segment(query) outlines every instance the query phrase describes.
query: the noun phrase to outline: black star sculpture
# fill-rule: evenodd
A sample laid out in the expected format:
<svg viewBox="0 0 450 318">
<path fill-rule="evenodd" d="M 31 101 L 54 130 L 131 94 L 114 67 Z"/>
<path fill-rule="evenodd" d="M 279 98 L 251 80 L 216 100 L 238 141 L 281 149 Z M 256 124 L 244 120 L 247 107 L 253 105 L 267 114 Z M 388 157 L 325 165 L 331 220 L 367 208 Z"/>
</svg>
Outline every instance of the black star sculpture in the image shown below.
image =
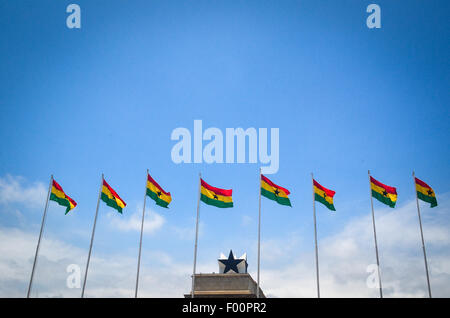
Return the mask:
<svg viewBox="0 0 450 318">
<path fill-rule="evenodd" d="M 233 253 L 231 249 L 227 260 L 218 260 L 224 265 L 225 265 L 224 273 L 226 273 L 230 271 L 231 270 L 235 272 L 235 273 L 239 273 L 237 266 L 237 265 L 243 261 L 245 260 L 241 259 L 235 259 Z"/>
</svg>

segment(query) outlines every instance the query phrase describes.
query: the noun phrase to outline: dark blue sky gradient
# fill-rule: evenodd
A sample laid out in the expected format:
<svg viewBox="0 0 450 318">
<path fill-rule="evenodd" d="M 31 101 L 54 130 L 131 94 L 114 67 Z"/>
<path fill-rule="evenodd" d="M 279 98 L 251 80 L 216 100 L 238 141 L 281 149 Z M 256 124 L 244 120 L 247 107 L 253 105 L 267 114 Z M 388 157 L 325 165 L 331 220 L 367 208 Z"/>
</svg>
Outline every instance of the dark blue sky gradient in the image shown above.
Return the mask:
<svg viewBox="0 0 450 318">
<path fill-rule="evenodd" d="M 352 218 L 370 213 L 368 168 L 379 181 L 398 188 L 398 206 L 414 199 L 411 171 L 415 168 L 417 176 L 432 185 L 438 195 L 450 191 L 449 146 L 450 29 L 448 23 L 450 1 L 375 1 L 382 9 L 382 29 L 368 29 L 366 7 L 371 1 L 75 1 L 0 1 L 0 141 L 0 177 L 8 174 L 47 184 L 50 173 L 79 204 L 70 216 L 64 217 L 62 208 L 51 205 L 48 227 L 48 233 L 84 248 L 88 247 L 101 173 L 129 205 L 120 218 L 127 218 L 141 208 L 146 169 L 174 197 L 170 210 L 152 209 L 166 218 L 166 231 L 156 233 L 144 242 L 145 248 L 162 250 L 188 263 L 192 262 L 193 240 L 178 240 L 170 227 L 194 228 L 198 172 L 213 186 L 234 189 L 235 209 L 222 210 L 201 205 L 201 222 L 205 224 L 199 244 L 199 262 L 208 262 L 231 249 L 239 256 L 244 252 L 249 252 L 249 271 L 256 268 L 258 177 L 256 164 L 173 164 L 170 155 L 174 142 L 169 139 L 172 129 L 184 126 L 193 132 L 193 119 L 202 119 L 204 128 L 280 128 L 280 170 L 272 179 L 292 192 L 292 208 L 281 207 L 267 200 L 263 201 L 263 238 L 282 238 L 289 233 L 298 233 L 306 250 L 313 248 L 310 172 L 323 185 L 336 191 L 334 215 L 322 207 L 318 208 L 319 237 L 336 232 Z M 106 213 L 111 209 L 102 204 L 94 253 L 120 253 L 136 255 L 139 233 L 117 233 L 107 225 Z M 73 2 L 80 4 L 83 27 L 79 30 L 66 28 L 66 6 Z M 39 224 L 41 213 L 29 213 L 30 223 Z M 86 235 L 72 236 L 71 231 L 86 229 Z M 253 219 L 248 226 L 240 221 L 244 215 Z M 15 224 L 13 219 L 3 219 L 2 224 Z"/>
</svg>

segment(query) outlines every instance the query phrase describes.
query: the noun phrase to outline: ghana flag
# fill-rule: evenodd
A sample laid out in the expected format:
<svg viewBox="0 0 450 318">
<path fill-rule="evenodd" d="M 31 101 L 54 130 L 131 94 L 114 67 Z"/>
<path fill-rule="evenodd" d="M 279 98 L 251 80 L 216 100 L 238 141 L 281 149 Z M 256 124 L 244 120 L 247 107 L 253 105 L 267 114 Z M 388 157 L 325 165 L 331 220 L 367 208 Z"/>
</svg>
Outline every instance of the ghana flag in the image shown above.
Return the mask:
<svg viewBox="0 0 450 318">
<path fill-rule="evenodd" d="M 397 200 L 397 194 L 396 189 L 397 188 L 388 186 L 378 181 L 372 177 L 370 175 L 370 179 L 372 196 L 381 202 L 385 204 L 391 206 L 389 207 L 394 208 Z"/>
<path fill-rule="evenodd" d="M 291 204 L 290 200 L 288 196 L 290 194 L 289 190 L 278 185 L 274 183 L 266 177 L 265 176 L 261 174 L 261 195 L 262 195 L 267 198 L 275 201 L 282 205 L 291 206 Z"/>
<path fill-rule="evenodd" d="M 221 208 L 226 208 L 233 207 L 232 194 L 232 189 L 227 190 L 214 187 L 208 184 L 201 178 L 201 195 L 200 200 L 207 204 L 215 206 Z"/>
<path fill-rule="evenodd" d="M 336 210 L 334 206 L 333 198 L 335 194 L 335 191 L 326 188 L 321 185 L 315 180 L 313 179 L 314 196 L 315 200 L 323 204 L 329 209 L 333 211 L 337 211 Z"/>
<path fill-rule="evenodd" d="M 437 206 L 437 202 L 435 194 L 433 190 L 429 185 L 417 178 L 415 178 L 415 184 L 417 193 L 417 197 L 422 200 L 431 204 L 430 208 Z"/>
<path fill-rule="evenodd" d="M 109 206 L 115 209 L 120 213 L 122 213 L 122 209 L 127 205 L 105 180 L 103 180 L 103 184 L 102 188 L 101 199 Z"/>
<path fill-rule="evenodd" d="M 54 180 L 52 180 L 52 185 L 50 199 L 58 203 L 58 204 L 66 207 L 66 211 L 65 214 L 66 214 L 76 206 L 77 204 L 73 199 L 66 195 L 61 186 Z"/>
<path fill-rule="evenodd" d="M 148 174 L 147 183 L 146 194 L 156 202 L 156 204 L 162 207 L 167 208 L 172 199 L 170 192 L 165 192 L 167 191 L 163 190 L 161 186 Z"/>
</svg>

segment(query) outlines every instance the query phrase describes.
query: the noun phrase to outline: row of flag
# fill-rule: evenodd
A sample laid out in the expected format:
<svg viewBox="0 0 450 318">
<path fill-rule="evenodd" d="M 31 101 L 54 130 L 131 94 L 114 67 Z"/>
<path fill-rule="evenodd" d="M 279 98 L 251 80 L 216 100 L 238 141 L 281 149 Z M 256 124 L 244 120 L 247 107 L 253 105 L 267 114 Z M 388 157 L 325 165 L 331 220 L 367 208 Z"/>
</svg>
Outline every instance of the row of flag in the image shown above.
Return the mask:
<svg viewBox="0 0 450 318">
<path fill-rule="evenodd" d="M 233 207 L 232 190 L 218 188 L 210 185 L 201 178 L 201 191 L 200 200 L 205 203 L 220 208 L 228 208 Z M 289 197 L 290 191 L 283 187 L 276 184 L 264 175 L 261 175 L 261 195 L 282 205 L 292 206 Z M 397 192 L 395 187 L 385 185 L 374 178 L 370 176 L 370 182 L 372 197 L 389 206 L 394 208 L 397 201 Z M 155 201 L 156 204 L 167 209 L 172 199 L 170 192 L 167 192 L 147 173 L 146 195 Z M 103 179 L 101 199 L 109 206 L 121 213 L 126 204 L 112 187 Z M 326 188 L 313 179 L 314 200 L 326 206 L 330 210 L 335 211 L 334 202 L 335 191 Z M 66 207 L 66 214 L 71 210 L 76 207 L 77 203 L 65 193 L 61 186 L 53 179 L 50 200 L 55 201 L 60 205 Z M 437 200 L 433 189 L 423 181 L 415 177 L 415 185 L 418 199 L 430 203 L 431 208 L 437 206 Z"/>
<path fill-rule="evenodd" d="M 206 204 L 220 208 L 233 208 L 232 189 L 224 189 L 212 186 L 203 180 L 200 174 L 199 179 L 199 187 L 194 255 L 194 265 L 192 279 L 192 294 L 194 298 L 197 251 L 200 200 Z M 260 236 L 261 214 L 261 196 L 274 201 L 281 205 L 292 207 L 289 196 L 291 192 L 286 188 L 278 185 L 260 172 L 260 190 L 258 236 L 258 244 L 257 297 L 259 297 L 260 273 Z M 81 297 L 84 297 L 90 258 L 93 243 L 100 200 L 121 213 L 127 204 L 106 181 L 102 174 L 102 179 L 95 216 Z M 172 200 L 171 193 L 164 190 L 151 176 L 147 170 L 146 188 L 143 208 L 136 283 L 135 298 L 138 294 L 139 272 L 142 244 L 142 239 L 145 211 L 145 200 L 148 196 L 158 205 L 167 209 Z M 41 239 L 47 210 L 48 202 L 53 201 L 66 208 L 66 214 L 75 208 L 77 204 L 51 176 L 51 181 L 48 194 L 35 256 L 28 291 L 28 298 L 30 293 Z M 320 298 L 317 232 L 315 202 L 319 202 L 332 211 L 336 211 L 334 204 L 334 197 L 336 192 L 321 185 L 312 175 L 314 226 L 316 253 L 317 293 Z M 431 298 L 431 292 L 425 248 L 418 199 L 430 203 L 431 208 L 437 206 L 436 196 L 432 188 L 423 181 L 415 177 L 413 172 L 415 184 L 417 204 L 427 278 L 429 295 Z M 371 176 L 369 170 L 369 177 L 371 196 L 394 209 L 397 201 L 397 193 L 396 188 L 382 183 Z M 372 215 L 378 272 L 380 295 L 382 297 L 381 277 L 379 269 L 379 260 L 376 236 L 374 212 L 372 202 Z"/>
<path fill-rule="evenodd" d="M 172 199 L 170 192 L 167 192 L 147 173 L 146 195 L 153 199 L 157 205 L 167 208 Z M 113 188 L 103 179 L 100 199 L 109 206 L 116 209 L 120 214 L 126 205 L 125 201 L 121 198 Z M 54 180 L 52 180 L 52 186 L 50 200 L 55 201 L 60 205 L 66 207 L 66 214 L 77 206 L 77 203 L 65 193 L 61 186 Z"/>
</svg>

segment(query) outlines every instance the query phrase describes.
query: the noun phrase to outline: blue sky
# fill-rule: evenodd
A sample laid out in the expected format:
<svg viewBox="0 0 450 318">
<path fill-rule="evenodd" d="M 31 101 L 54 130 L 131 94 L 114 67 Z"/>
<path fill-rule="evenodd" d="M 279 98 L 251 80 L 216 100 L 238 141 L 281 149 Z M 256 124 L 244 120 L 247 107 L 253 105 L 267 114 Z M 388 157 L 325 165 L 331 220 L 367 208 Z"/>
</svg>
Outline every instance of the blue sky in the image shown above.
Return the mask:
<svg viewBox="0 0 450 318">
<path fill-rule="evenodd" d="M 266 200 L 262 201 L 262 224 L 263 254 L 279 255 L 280 246 L 292 244 L 293 248 L 275 260 L 267 260 L 265 265 L 276 273 L 302 255 L 308 268 L 314 266 L 311 188 L 310 172 L 323 185 L 336 191 L 336 214 L 317 206 L 319 244 L 370 213 L 367 169 L 380 181 L 398 188 L 398 208 L 407 207 L 414 198 L 411 170 L 432 186 L 438 195 L 439 206 L 431 211 L 424 206 L 424 214 L 433 213 L 430 223 L 447 224 L 450 219 L 440 198 L 449 192 L 449 58 L 448 1 L 380 1 L 382 29 L 368 29 L 366 8 L 370 1 L 84 1 L 80 0 L 82 27 L 78 30 L 66 28 L 66 8 L 70 1 L 1 1 L 0 6 L 0 138 L 4 149 L 0 154 L 0 175 L 4 198 L 0 200 L 0 228 L 37 239 L 50 173 L 79 204 L 67 217 L 63 208 L 51 202 L 44 238 L 81 250 L 79 255 L 54 266 L 64 274 L 68 263 L 77 263 L 84 268 L 101 174 L 129 205 L 121 216 L 102 203 L 92 255 L 105 259 L 130 258 L 122 284 L 126 291 L 89 293 L 89 280 L 86 293 L 90 296 L 132 296 L 139 233 L 133 227 L 142 208 L 146 169 L 174 197 L 169 210 L 156 207 L 148 200 L 152 230 L 144 237 L 144 274 L 149 276 L 148 294 L 178 297 L 188 290 L 193 257 L 198 172 L 213 186 L 233 189 L 234 208 L 224 210 L 202 205 L 198 260 L 201 272 L 219 271 L 215 259 L 232 249 L 239 256 L 247 251 L 250 273 L 255 274 L 258 201 L 258 164 L 173 164 L 170 154 L 174 143 L 169 136 L 176 127 L 187 127 L 192 133 L 194 119 L 202 119 L 204 128 L 280 128 L 280 170 L 270 178 L 291 191 L 292 209 Z M 163 294 L 152 284 L 152 269 L 164 267 L 165 256 L 180 272 L 181 292 Z M 36 274 L 36 288 L 44 295 L 71 296 L 62 279 L 50 287 L 45 285 L 45 273 L 42 264 Z M 18 296 L 25 294 L 33 253 L 32 249 L 23 259 L 23 278 L 11 283 Z M 268 282 L 266 286 L 272 296 L 303 295 L 314 297 L 315 291 L 301 293 L 280 291 Z M 4 189 L 15 191 L 27 189 L 37 198 L 16 198 Z M 114 276 L 117 269 L 103 270 L 94 263 L 88 273 Z M 402 288 L 393 283 L 392 296 L 403 294 Z M 436 253 L 449 247 L 437 238 Z M 375 202 L 375 208 L 391 215 L 395 210 L 384 210 L 381 204 Z M 420 257 L 420 242 L 415 240 L 413 251 Z M 368 256 L 367 263 L 375 262 L 373 253 Z M 441 295 L 449 297 L 449 290 L 442 290 Z M 43 244 L 42 255 L 48 252 Z"/>
</svg>

